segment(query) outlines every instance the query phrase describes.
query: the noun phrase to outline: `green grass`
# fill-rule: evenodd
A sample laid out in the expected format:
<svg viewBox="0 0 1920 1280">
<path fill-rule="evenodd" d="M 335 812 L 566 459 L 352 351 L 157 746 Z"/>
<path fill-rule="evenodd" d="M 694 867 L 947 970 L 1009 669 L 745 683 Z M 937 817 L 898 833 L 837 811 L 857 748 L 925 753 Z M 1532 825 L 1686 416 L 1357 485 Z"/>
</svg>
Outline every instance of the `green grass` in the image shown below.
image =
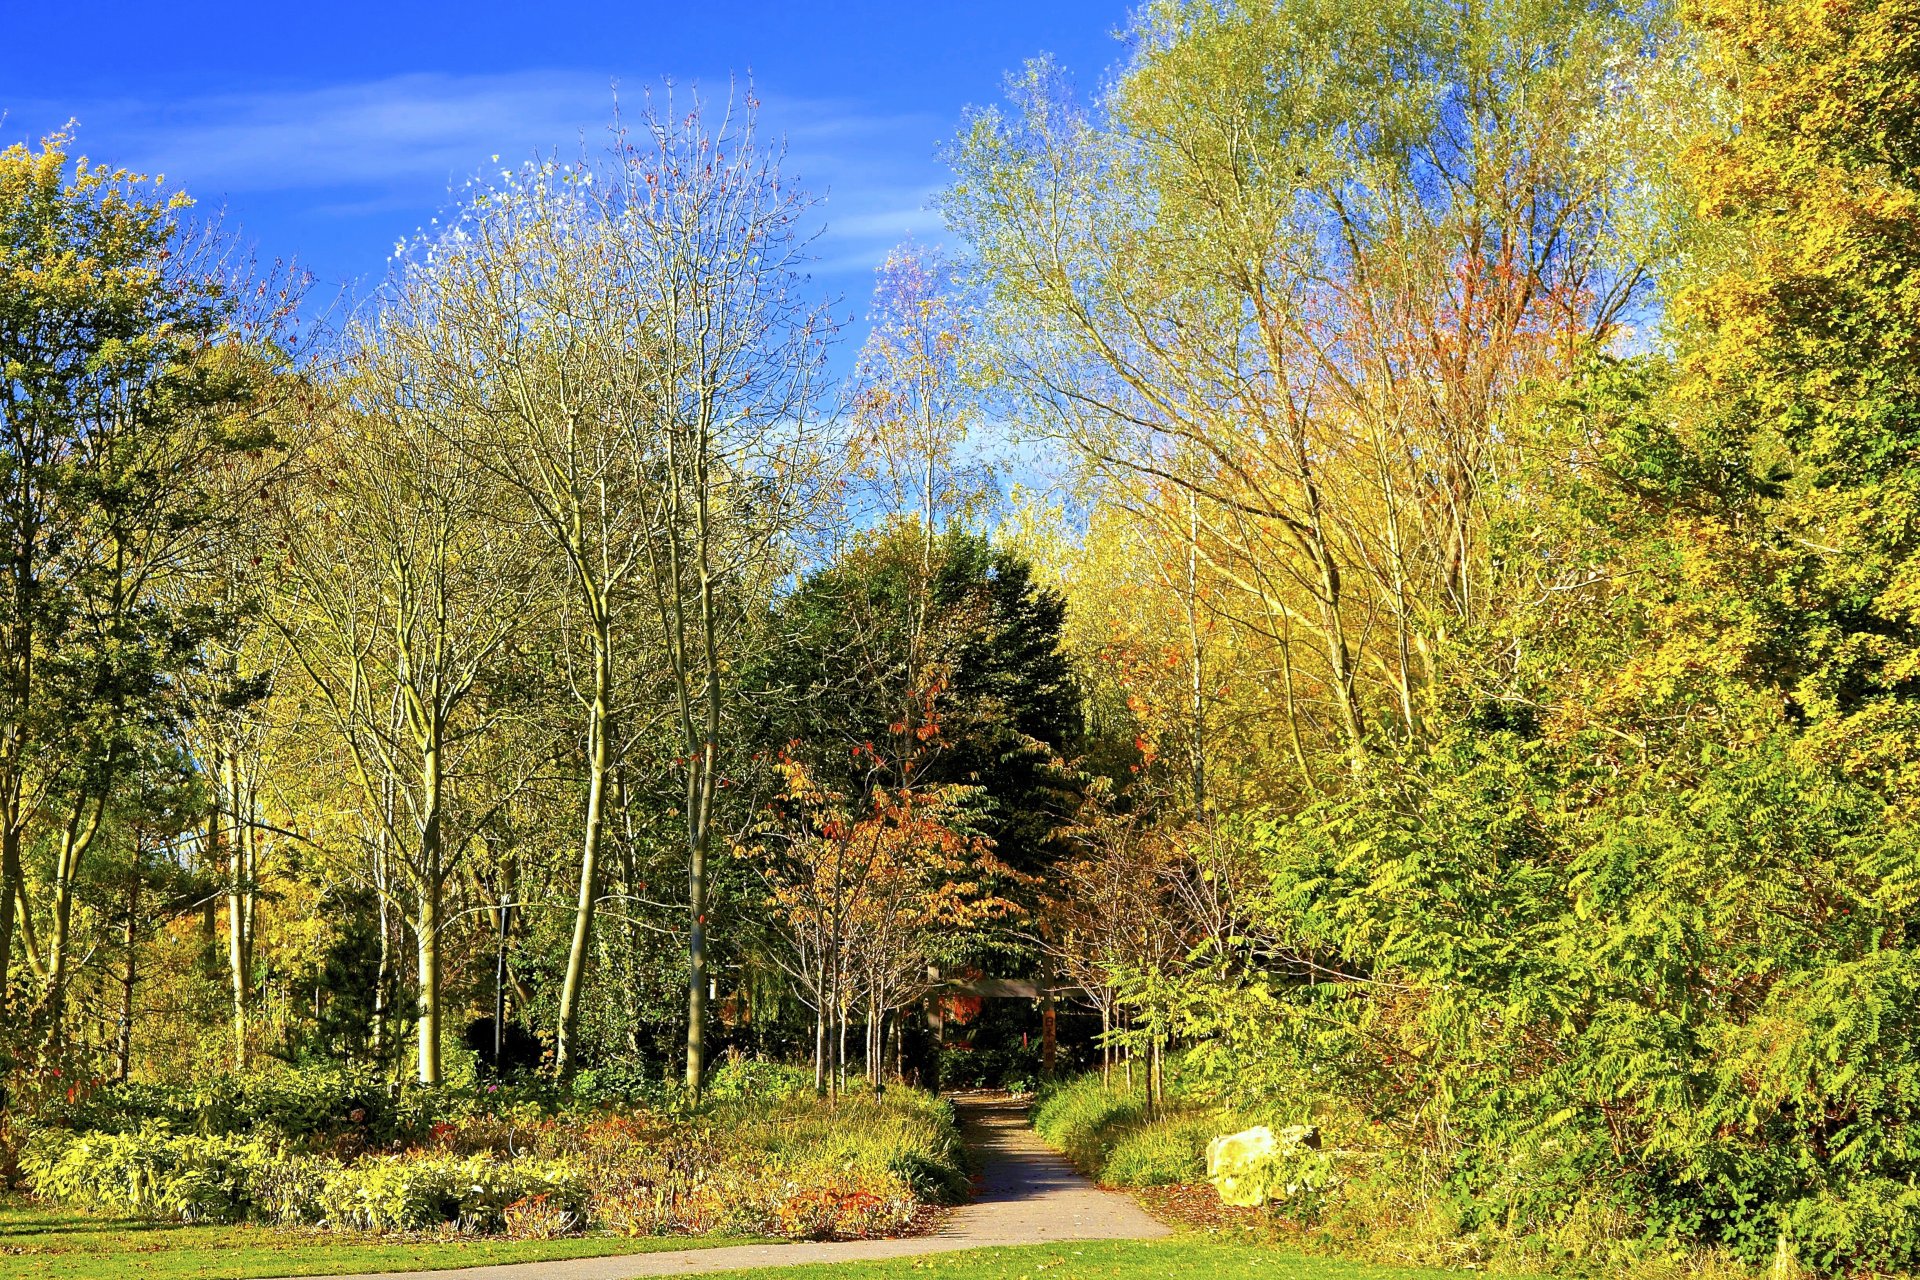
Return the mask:
<svg viewBox="0 0 1920 1280">
<path fill-rule="evenodd" d="M 1460 1280 L 1460 1273 L 1433 1269 L 1396 1267 L 1312 1257 L 1263 1249 L 1175 1239 L 1150 1242 L 1082 1242 L 976 1250 L 868 1263 L 837 1263 L 713 1273 L 711 1280 L 925 1280 Z"/>
<path fill-rule="evenodd" d="M 587 1236 L 546 1241 L 391 1239 L 317 1236 L 311 1233 L 245 1226 L 192 1226 L 146 1220 L 91 1216 L 13 1198 L 0 1198 L 0 1277 L 30 1276 L 37 1280 L 249 1280 L 256 1277 L 342 1274 L 475 1266 L 487 1264 L 589 1257 L 746 1243 L 738 1239 Z"/>
<path fill-rule="evenodd" d="M 449 1268 L 708 1247 L 745 1241 L 715 1239 L 579 1237 L 552 1241 L 332 1239 L 259 1227 L 198 1226 L 90 1216 L 0 1197 L 0 1276 L 55 1280 L 245 1280 L 253 1278 Z M 1191 1239 L 1149 1242 L 1083 1242 L 977 1250 L 863 1263 L 837 1263 L 716 1273 L 715 1280 L 1063 1280 L 1458 1280 L 1459 1273 L 1353 1262 Z"/>
</svg>

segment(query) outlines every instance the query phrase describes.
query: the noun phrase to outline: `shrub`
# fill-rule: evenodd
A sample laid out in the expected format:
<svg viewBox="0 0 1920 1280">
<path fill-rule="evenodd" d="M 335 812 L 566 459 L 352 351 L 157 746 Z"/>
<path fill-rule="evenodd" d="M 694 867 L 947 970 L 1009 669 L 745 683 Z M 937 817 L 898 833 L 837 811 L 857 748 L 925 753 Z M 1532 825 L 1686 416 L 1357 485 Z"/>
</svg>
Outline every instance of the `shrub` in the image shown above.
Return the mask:
<svg viewBox="0 0 1920 1280">
<path fill-rule="evenodd" d="M 574 1103 L 589 1107 L 663 1105 L 670 1099 L 673 1089 L 658 1072 L 658 1068 L 640 1060 L 625 1060 L 601 1064 L 579 1071 L 567 1085 L 567 1096 Z"/>
<path fill-rule="evenodd" d="M 782 1101 L 809 1093 L 813 1088 L 813 1075 L 809 1068 L 743 1058 L 725 1063 L 714 1072 L 708 1083 L 707 1096 L 716 1101 L 726 1102 L 759 1099 Z"/>
<path fill-rule="evenodd" d="M 149 1129 L 131 1133 L 109 1133 L 75 1136 L 58 1131 L 37 1135 L 24 1153 L 22 1167 L 40 1196 L 116 1211 L 174 1218 L 186 1222 L 238 1223 L 251 1215 L 257 1186 L 282 1160 L 280 1152 L 262 1140 L 176 1135 Z"/>
<path fill-rule="evenodd" d="M 503 1216 L 506 1233 L 517 1238 L 528 1239 L 552 1239 L 578 1232 L 584 1225 L 578 1209 L 571 1201 L 544 1192 L 512 1202 L 504 1209 Z"/>
<path fill-rule="evenodd" d="M 1113 1144 L 1122 1133 L 1145 1122 L 1145 1097 L 1107 1088 L 1098 1075 L 1087 1075 L 1053 1087 L 1043 1094 L 1033 1114 L 1034 1127 L 1044 1139 L 1068 1156 L 1076 1166 L 1093 1175 L 1103 1172 Z"/>
<path fill-rule="evenodd" d="M 541 1215 L 551 1222 L 563 1215 L 582 1225 L 587 1219 L 588 1189 L 576 1170 L 567 1164 L 537 1159 L 499 1160 L 476 1156 L 411 1155 L 369 1158 L 328 1172 L 316 1198 L 319 1224 L 375 1232 L 416 1231 L 447 1224 L 466 1232 L 497 1233 L 508 1226 L 508 1209 L 520 1202 L 542 1198 Z"/>
<path fill-rule="evenodd" d="M 983 1088 L 1007 1088 L 1017 1085 L 1028 1087 L 1041 1076 L 1041 1050 L 1037 1044 L 1023 1046 L 1015 1045 L 1002 1048 L 976 1048 L 952 1045 L 939 1051 L 937 1067 L 941 1086 L 948 1089 Z"/>
<path fill-rule="evenodd" d="M 734 1232 L 804 1238 L 868 1236 L 909 1228 L 923 1204 L 963 1198 L 968 1180 L 952 1107 L 931 1095 L 904 1089 L 824 1103 L 814 1098 L 804 1070 L 743 1062 L 717 1072 L 714 1096 L 692 1111 L 552 1112 L 521 1092 L 427 1095 L 405 1088 L 369 1095 L 351 1073 L 291 1074 L 275 1082 L 127 1091 L 131 1111 L 147 1118 L 142 1126 L 87 1132 L 55 1127 L 38 1130 L 23 1165 L 36 1192 L 49 1199 L 189 1221 L 312 1225 L 377 1233 L 441 1229 L 550 1237 L 594 1224 L 627 1234 Z M 365 1131 L 415 1135 L 407 1151 L 370 1152 Z M 64 1119 L 110 1124 L 115 1116 L 74 1106 Z M 249 1115 L 261 1121 L 259 1137 L 226 1131 Z M 304 1124 L 318 1125 L 318 1132 L 280 1134 Z M 370 1096 L 375 1115 L 357 1105 Z"/>
<path fill-rule="evenodd" d="M 370 1066 L 220 1074 L 186 1087 L 110 1083 L 67 1105 L 50 1107 L 40 1118 L 40 1125 L 98 1134 L 156 1130 L 204 1135 L 259 1135 L 298 1145 L 321 1145 L 349 1135 L 363 1145 L 380 1146 L 423 1139 L 435 1123 L 453 1120 L 483 1107 L 474 1094 L 387 1081 Z"/>
<path fill-rule="evenodd" d="M 1208 1116 L 1172 1116 L 1123 1129 L 1112 1139 L 1110 1151 L 1099 1170 L 1099 1181 L 1112 1186 L 1140 1187 L 1200 1182 L 1205 1173 L 1205 1146 L 1216 1134 L 1218 1123 Z"/>
</svg>

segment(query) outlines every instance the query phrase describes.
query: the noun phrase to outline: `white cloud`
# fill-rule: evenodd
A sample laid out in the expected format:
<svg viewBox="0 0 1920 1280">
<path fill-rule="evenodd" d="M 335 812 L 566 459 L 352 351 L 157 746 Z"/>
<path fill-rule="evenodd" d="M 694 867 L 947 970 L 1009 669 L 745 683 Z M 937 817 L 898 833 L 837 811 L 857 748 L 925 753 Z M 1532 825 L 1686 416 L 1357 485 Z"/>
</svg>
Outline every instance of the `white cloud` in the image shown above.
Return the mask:
<svg viewBox="0 0 1920 1280">
<path fill-rule="evenodd" d="M 140 171 L 162 174 L 212 205 L 250 203 L 249 197 L 303 200 L 305 218 L 390 220 L 395 236 L 426 223 L 471 176 L 544 152 L 599 148 L 606 136 L 616 94 L 613 78 L 584 72 L 531 71 L 494 75 L 413 74 L 336 85 L 196 96 L 163 101 L 105 99 L 89 103 L 0 103 L 0 141 L 52 126 L 71 113 L 81 121 L 80 148 Z M 761 128 L 787 141 L 787 168 L 823 196 L 819 275 L 871 270 L 900 238 L 937 234 L 940 221 L 924 207 L 941 178 L 934 151 L 952 123 L 924 114 L 884 114 L 850 101 L 793 99 L 762 92 Z M 696 86 L 711 99 L 725 97 L 730 81 L 718 77 L 678 83 Z M 630 77 L 618 91 L 632 105 L 657 81 Z"/>
</svg>

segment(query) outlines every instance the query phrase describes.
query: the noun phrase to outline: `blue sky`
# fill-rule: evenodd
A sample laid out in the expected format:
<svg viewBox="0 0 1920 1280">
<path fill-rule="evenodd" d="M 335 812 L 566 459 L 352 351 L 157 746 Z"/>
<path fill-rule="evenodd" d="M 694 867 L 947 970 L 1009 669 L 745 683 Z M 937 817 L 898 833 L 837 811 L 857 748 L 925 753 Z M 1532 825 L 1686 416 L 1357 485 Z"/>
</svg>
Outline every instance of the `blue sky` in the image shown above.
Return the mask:
<svg viewBox="0 0 1920 1280">
<path fill-rule="evenodd" d="M 164 174 L 237 227 L 264 259 L 295 258 L 317 274 L 324 294 L 376 284 L 394 243 L 429 222 L 463 181 L 493 164 L 602 137 L 616 80 L 626 97 L 667 76 L 711 90 L 750 72 L 763 103 L 763 127 L 788 138 L 791 170 L 826 197 L 820 284 L 863 312 L 874 267 L 901 238 L 940 239 L 938 220 L 924 208 L 944 177 L 936 151 L 954 133 L 966 107 L 999 100 L 1003 76 L 1033 54 L 1051 52 L 1091 90 L 1125 51 L 1115 38 L 1130 0 L 1014 0 L 817 3 L 540 0 L 524 3 L 322 0 L 288 4 L 74 0 L 0 0 L 0 144 L 37 137 L 77 117 L 80 148 L 96 159 Z"/>
</svg>

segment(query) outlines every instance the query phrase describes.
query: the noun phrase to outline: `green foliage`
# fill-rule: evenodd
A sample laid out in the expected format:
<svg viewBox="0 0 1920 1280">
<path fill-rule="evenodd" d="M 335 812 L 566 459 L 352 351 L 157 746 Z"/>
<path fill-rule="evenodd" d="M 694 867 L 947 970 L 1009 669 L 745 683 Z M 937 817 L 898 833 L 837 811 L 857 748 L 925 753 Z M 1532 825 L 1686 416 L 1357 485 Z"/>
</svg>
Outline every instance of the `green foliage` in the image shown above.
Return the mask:
<svg viewBox="0 0 1920 1280">
<path fill-rule="evenodd" d="M 498 1232 L 506 1229 L 510 1207 L 539 1198 L 577 1231 L 587 1221 L 588 1191 L 578 1171 L 566 1164 L 538 1159 L 496 1159 L 484 1156 L 459 1157 L 411 1155 L 365 1158 L 348 1167 L 326 1170 L 309 1198 L 294 1199 L 281 1205 L 279 1221 L 309 1222 L 376 1233 L 414 1231 L 449 1223 L 463 1231 Z"/>
<path fill-rule="evenodd" d="M 586 1191 L 577 1171 L 564 1162 L 426 1153 L 365 1157 L 347 1166 L 326 1157 L 296 1157 L 258 1137 L 181 1135 L 149 1130 L 111 1134 L 55 1135 L 30 1146 L 22 1165 L 39 1196 L 100 1209 L 198 1223 L 258 1222 L 279 1225 L 315 1225 L 372 1232 L 410 1232 L 449 1224 L 463 1231 L 498 1232 L 506 1228 L 508 1207 L 539 1196 L 579 1226 L 586 1222 Z"/>
<path fill-rule="evenodd" d="M 500 1107 L 517 1095 L 431 1088 L 388 1080 L 371 1066 L 330 1066 L 240 1073 L 218 1073 L 189 1086 L 109 1084 L 86 1094 L 70 1105 L 49 1107 L 42 1123 L 80 1131 L 113 1132 L 156 1128 L 186 1134 L 211 1135 L 254 1134 L 297 1145 L 351 1136 L 370 1146 L 423 1139 L 434 1125 L 464 1113 Z"/>
<path fill-rule="evenodd" d="M 739 1060 L 723 1063 L 709 1078 L 704 1095 L 718 1104 L 757 1100 L 784 1102 L 812 1092 L 814 1085 L 812 1073 L 804 1067 L 743 1058 Z"/>
<path fill-rule="evenodd" d="M 22 1158 L 22 1168 L 39 1196 L 101 1209 L 195 1222 L 232 1223 L 251 1218 L 256 1204 L 255 1194 L 268 1172 L 280 1165 L 282 1153 L 262 1140 L 173 1134 L 151 1129 L 131 1132 L 71 1135 L 56 1130 L 31 1142 Z"/>
<path fill-rule="evenodd" d="M 1070 1159 L 1079 1168 L 1093 1172 L 1103 1169 L 1118 1135 L 1145 1122 L 1144 1097 L 1107 1089 L 1098 1075 L 1088 1075 L 1048 1088 L 1041 1096 L 1033 1112 L 1033 1124 L 1038 1133 Z"/>
<path fill-rule="evenodd" d="M 924 531 L 909 523 L 862 538 L 834 563 L 807 577 L 781 605 L 774 623 L 784 642 L 750 678 L 770 713 L 757 734 L 770 751 L 793 747 L 833 789 L 857 795 L 866 772 L 848 748 L 874 745 L 894 768 L 917 753 L 929 753 L 919 768 L 925 780 L 983 786 L 993 806 L 982 822 L 1001 859 L 1021 872 L 1045 866 L 1056 824 L 1072 812 L 1072 781 L 1057 765 L 1057 755 L 1073 749 L 1082 728 L 1079 695 L 1060 645 L 1065 605 L 1059 594 L 1034 581 L 1032 566 L 1015 551 L 958 528 L 933 537 L 931 581 L 923 582 Z M 927 703 L 920 722 L 904 717 L 903 707 Z M 924 725 L 933 732 L 926 742 L 913 732 Z"/>
<path fill-rule="evenodd" d="M 981 1088 L 1018 1090 L 1031 1087 L 1041 1074 L 1041 1055 L 1039 1045 L 1013 1043 L 1000 1045 L 984 1043 L 974 1047 L 945 1046 L 939 1052 L 937 1060 L 938 1077 L 943 1088 L 956 1089 Z"/>
<path fill-rule="evenodd" d="M 631 1235 L 725 1232 L 798 1238 L 861 1236 L 901 1231 L 929 1204 L 958 1202 L 968 1191 L 967 1171 L 951 1105 L 906 1088 L 827 1103 L 812 1096 L 810 1074 L 794 1068 L 740 1061 L 715 1072 L 715 1087 L 699 1107 L 627 1112 L 570 1103 L 559 1109 L 496 1094 L 395 1089 L 380 1113 L 355 1072 L 311 1071 L 224 1080 L 196 1089 L 108 1089 L 64 1117 L 72 1127 L 44 1127 L 30 1141 L 21 1166 L 36 1194 L 47 1200 L 189 1222 L 309 1225 L 375 1233 L 414 1232 L 445 1227 L 467 1233 L 549 1236 L 594 1227 Z M 404 1150 L 367 1151 L 373 1131 L 415 1144 Z"/>
<path fill-rule="evenodd" d="M 1098 1074 L 1088 1074 L 1046 1088 L 1033 1113 L 1034 1128 L 1079 1167 L 1108 1186 L 1142 1187 L 1199 1182 L 1205 1174 L 1204 1152 L 1208 1142 L 1237 1125 L 1217 1108 L 1176 1101 L 1158 1115 L 1150 1115 L 1144 1094 L 1106 1086 Z"/>
<path fill-rule="evenodd" d="M 1178 1115 L 1159 1118 L 1117 1135 L 1099 1172 L 1099 1182 L 1115 1186 L 1138 1187 L 1195 1183 L 1202 1179 L 1205 1172 L 1204 1151 L 1207 1143 L 1218 1135 L 1219 1122 L 1210 1115 Z"/>
</svg>

